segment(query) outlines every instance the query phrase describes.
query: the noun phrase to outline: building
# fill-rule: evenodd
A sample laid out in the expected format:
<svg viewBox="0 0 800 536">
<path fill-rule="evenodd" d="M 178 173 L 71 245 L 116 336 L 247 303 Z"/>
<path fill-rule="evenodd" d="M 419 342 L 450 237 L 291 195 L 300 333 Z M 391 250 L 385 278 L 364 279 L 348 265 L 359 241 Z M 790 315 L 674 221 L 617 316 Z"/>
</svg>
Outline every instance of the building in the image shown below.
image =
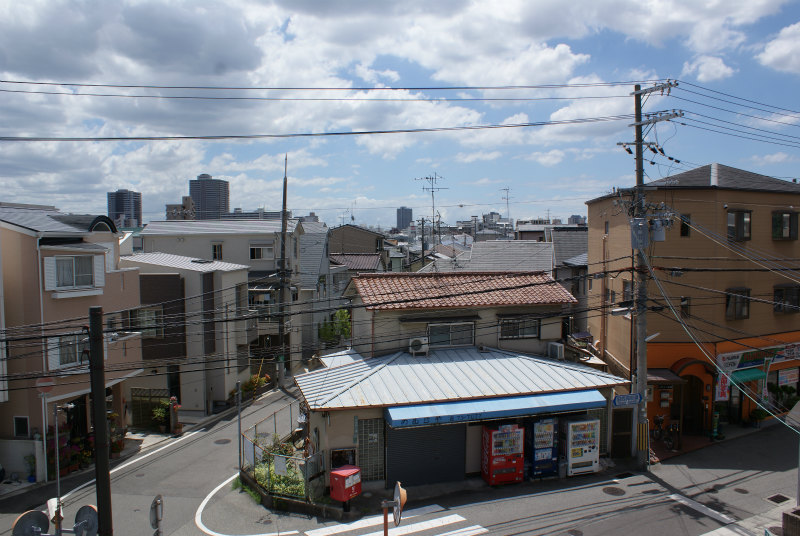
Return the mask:
<svg viewBox="0 0 800 536">
<path fill-rule="evenodd" d="M 138 227 L 143 224 L 142 217 L 142 204 L 141 193 L 124 189 L 120 189 L 115 192 L 107 192 L 108 213 L 108 217 L 115 222 L 116 227 Z"/>
<path fill-rule="evenodd" d="M 280 220 L 282 216 L 282 211 L 267 211 L 263 208 L 259 208 L 254 211 L 245 212 L 240 208 L 235 208 L 234 211 L 222 214 L 219 219 L 261 219 Z M 287 217 L 292 218 L 291 211 L 287 211 Z"/>
<path fill-rule="evenodd" d="M 413 213 L 412 208 L 402 206 L 397 209 L 397 215 L 396 226 L 399 231 L 401 231 L 409 228 L 413 219 Z"/>
<path fill-rule="evenodd" d="M 167 204 L 165 209 L 166 215 L 166 220 L 192 220 L 196 219 L 196 210 L 194 201 L 191 196 L 183 196 L 181 204 Z"/>
<path fill-rule="evenodd" d="M 588 227 L 553 227 L 549 233 L 554 252 L 555 269 L 554 277 L 578 300 L 570 320 L 570 325 L 566 327 L 566 332 L 571 334 L 587 332 L 588 303 L 587 290 Z"/>
<path fill-rule="evenodd" d="M 216 407 L 225 407 L 238 380 L 245 381 L 250 375 L 249 344 L 257 339 L 256 322 L 248 320 L 247 289 L 247 265 L 205 260 L 167 253 L 155 252 L 120 257 L 120 267 L 136 267 L 140 273 L 141 308 L 137 311 L 139 328 L 142 334 L 142 358 L 150 373 L 130 381 L 132 407 L 147 406 L 142 401 L 165 396 L 176 396 L 181 405 L 180 416 L 183 423 L 213 413 Z M 134 425 L 143 426 L 150 424 L 147 411 L 133 416 Z"/>
<path fill-rule="evenodd" d="M 137 270 L 119 268 L 118 231 L 112 220 L 106 216 L 65 214 L 50 206 L 0 203 L 0 243 L 2 262 L 0 273 L 0 328 L 4 329 L 3 354 L 7 359 L 0 360 L 0 439 L 4 468 L 10 473 L 27 474 L 23 456 L 31 454 L 36 457 L 37 480 L 44 480 L 48 470 L 53 471 L 55 455 L 52 448 L 44 449 L 53 432 L 55 405 L 73 405 L 59 414 L 59 428 L 70 444 L 91 449 L 90 384 L 88 365 L 88 332 L 80 326 L 89 325 L 89 309 L 96 306 L 103 307 L 106 401 L 112 428 L 121 430 L 130 423 L 130 407 L 126 404 L 125 385 L 127 380 L 144 373 L 139 333 L 131 330 L 129 312 L 138 308 L 140 300 Z M 35 382 L 43 377 L 53 382 L 51 387 L 38 389 Z"/>
<path fill-rule="evenodd" d="M 648 419 L 660 414 L 679 424 L 684 434 L 708 434 L 718 421 L 731 424 L 759 420 L 755 400 L 780 414 L 791 399 L 787 392 L 797 390 L 800 365 L 800 331 L 797 320 L 800 309 L 800 287 L 794 274 L 800 260 L 797 208 L 800 204 L 800 184 L 791 182 L 714 163 L 646 184 L 646 205 L 658 208 L 647 216 L 650 231 L 639 234 L 648 241 L 647 319 Z M 631 312 L 634 290 L 631 226 L 627 210 L 633 198 L 631 190 L 620 190 L 587 202 L 589 227 L 588 267 L 596 275 L 588 280 L 589 328 L 598 352 L 616 374 L 628 377 L 635 362 L 631 352 L 635 317 Z"/>
<path fill-rule="evenodd" d="M 419 272 L 501 272 L 508 271 L 531 272 L 543 272 L 553 276 L 554 262 L 554 244 L 549 242 L 492 240 L 473 243 L 470 249 L 453 257 L 447 256 L 437 259 L 433 262 L 420 268 Z"/>
<path fill-rule="evenodd" d="M 211 175 L 205 174 L 199 174 L 196 179 L 190 181 L 190 196 L 193 200 L 195 205 L 196 220 L 207 220 L 220 219 L 226 214 L 230 212 L 229 205 L 229 185 L 228 181 L 217 179 L 213 179 Z"/>
</svg>

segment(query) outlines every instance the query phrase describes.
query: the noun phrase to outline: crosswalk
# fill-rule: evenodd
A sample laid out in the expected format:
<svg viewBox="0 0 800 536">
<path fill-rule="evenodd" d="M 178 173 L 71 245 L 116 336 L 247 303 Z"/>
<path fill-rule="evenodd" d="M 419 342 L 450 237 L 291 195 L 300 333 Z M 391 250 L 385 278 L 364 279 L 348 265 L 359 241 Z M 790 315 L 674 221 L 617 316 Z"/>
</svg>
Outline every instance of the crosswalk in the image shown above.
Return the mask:
<svg viewBox="0 0 800 536">
<path fill-rule="evenodd" d="M 426 531 L 426 536 L 474 536 L 487 533 L 487 529 L 479 525 L 463 526 L 467 521 L 463 516 L 450 513 L 444 508 L 438 505 L 432 505 L 414 509 L 410 509 L 403 512 L 403 523 L 395 528 L 390 520 L 390 527 L 388 532 L 390 536 L 404 536 Z M 365 518 L 348 524 L 340 524 L 307 531 L 303 534 L 307 536 L 383 536 L 383 515 Z"/>
</svg>

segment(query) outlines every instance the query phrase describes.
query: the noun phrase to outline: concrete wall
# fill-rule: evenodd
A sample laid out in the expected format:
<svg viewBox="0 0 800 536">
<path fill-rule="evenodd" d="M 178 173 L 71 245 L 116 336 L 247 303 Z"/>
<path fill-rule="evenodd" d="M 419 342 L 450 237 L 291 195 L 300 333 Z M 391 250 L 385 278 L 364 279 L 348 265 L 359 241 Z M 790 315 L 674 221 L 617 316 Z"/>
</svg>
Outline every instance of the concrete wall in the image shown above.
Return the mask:
<svg viewBox="0 0 800 536">
<path fill-rule="evenodd" d="M 0 440 L 0 457 L 3 467 L 6 471 L 6 479 L 10 479 L 12 473 L 16 473 L 20 481 L 25 481 L 29 473 L 28 465 L 25 461 L 25 456 L 33 454 L 36 458 L 36 471 L 35 475 L 37 481 L 44 481 L 45 477 L 45 463 L 43 441 L 39 440 L 30 439 L 28 440 Z"/>
</svg>

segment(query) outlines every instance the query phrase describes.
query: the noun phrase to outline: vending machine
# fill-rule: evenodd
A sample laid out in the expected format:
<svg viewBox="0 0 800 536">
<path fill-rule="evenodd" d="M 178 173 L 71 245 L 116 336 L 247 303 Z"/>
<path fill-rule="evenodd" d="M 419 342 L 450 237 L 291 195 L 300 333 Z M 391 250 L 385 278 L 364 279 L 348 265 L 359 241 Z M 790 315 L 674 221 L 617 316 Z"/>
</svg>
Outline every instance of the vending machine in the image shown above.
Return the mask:
<svg viewBox="0 0 800 536">
<path fill-rule="evenodd" d="M 558 418 L 547 418 L 535 421 L 528 428 L 526 447 L 527 456 L 530 463 L 530 477 L 541 478 L 558 474 Z"/>
<path fill-rule="evenodd" d="M 563 421 L 562 433 L 564 438 L 562 443 L 567 465 L 567 476 L 596 472 L 599 470 L 600 421 L 596 419 L 577 419 Z"/>
<path fill-rule="evenodd" d="M 524 430 L 513 423 L 512 425 L 503 425 L 498 428 L 483 427 L 482 442 L 482 475 L 485 481 L 491 485 L 522 481 L 524 477 L 524 450 L 523 446 Z"/>
</svg>

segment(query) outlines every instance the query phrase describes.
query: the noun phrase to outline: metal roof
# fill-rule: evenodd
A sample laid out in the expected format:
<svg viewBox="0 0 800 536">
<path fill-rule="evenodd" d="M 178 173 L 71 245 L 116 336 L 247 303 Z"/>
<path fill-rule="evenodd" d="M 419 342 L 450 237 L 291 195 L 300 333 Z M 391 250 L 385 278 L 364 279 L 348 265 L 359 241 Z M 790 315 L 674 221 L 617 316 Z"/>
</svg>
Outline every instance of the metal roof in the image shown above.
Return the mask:
<svg viewBox="0 0 800 536">
<path fill-rule="evenodd" d="M 63 213 L 51 206 L 0 203 L 0 220 L 14 225 L 35 231 L 58 234 L 78 234 L 83 235 L 88 233 L 90 225 L 97 216 L 89 215 L 74 215 Z"/>
<path fill-rule="evenodd" d="M 300 254 L 299 256 L 300 278 L 301 285 L 305 288 L 315 288 L 319 282 L 319 277 L 327 272 L 328 260 L 325 255 L 328 242 L 328 228 L 324 223 L 316 222 L 301 222 L 300 224 L 305 232 L 299 238 Z"/>
<path fill-rule="evenodd" d="M 141 236 L 165 236 L 188 235 L 208 235 L 231 234 L 242 235 L 281 233 L 281 220 L 272 220 L 242 219 L 240 220 L 179 220 L 155 221 L 148 223 L 141 232 Z M 298 222 L 296 219 L 289 219 L 287 223 L 287 232 L 293 232 Z"/>
<path fill-rule="evenodd" d="M 470 250 L 453 258 L 439 259 L 419 270 L 421 272 L 476 272 L 505 271 L 545 272 L 551 272 L 553 268 L 554 256 L 554 245 L 549 242 L 540 242 L 520 240 L 516 241 L 499 240 L 495 241 L 474 242 Z"/>
<path fill-rule="evenodd" d="M 213 272 L 218 271 L 225 272 L 243 270 L 250 268 L 246 265 L 230 263 L 219 261 L 210 261 L 193 257 L 182 256 L 165 253 L 155 252 L 153 253 L 139 253 L 132 255 L 120 257 L 120 261 L 126 261 L 134 265 L 141 264 L 155 265 L 165 267 L 200 272 Z"/>
<path fill-rule="evenodd" d="M 416 356 L 403 352 L 362 360 L 332 368 L 323 369 L 296 376 L 295 380 L 311 410 L 328 410 L 371 407 L 381 407 L 462 400 L 468 400 L 603 388 L 630 383 L 626 379 L 579 364 L 494 349 L 480 350 L 474 347 L 435 349 L 426 356 Z"/>
<path fill-rule="evenodd" d="M 572 228 L 553 228 L 550 232 L 554 250 L 555 266 L 565 265 L 567 260 L 582 254 L 588 254 L 588 227 L 574 227 Z"/>
</svg>

